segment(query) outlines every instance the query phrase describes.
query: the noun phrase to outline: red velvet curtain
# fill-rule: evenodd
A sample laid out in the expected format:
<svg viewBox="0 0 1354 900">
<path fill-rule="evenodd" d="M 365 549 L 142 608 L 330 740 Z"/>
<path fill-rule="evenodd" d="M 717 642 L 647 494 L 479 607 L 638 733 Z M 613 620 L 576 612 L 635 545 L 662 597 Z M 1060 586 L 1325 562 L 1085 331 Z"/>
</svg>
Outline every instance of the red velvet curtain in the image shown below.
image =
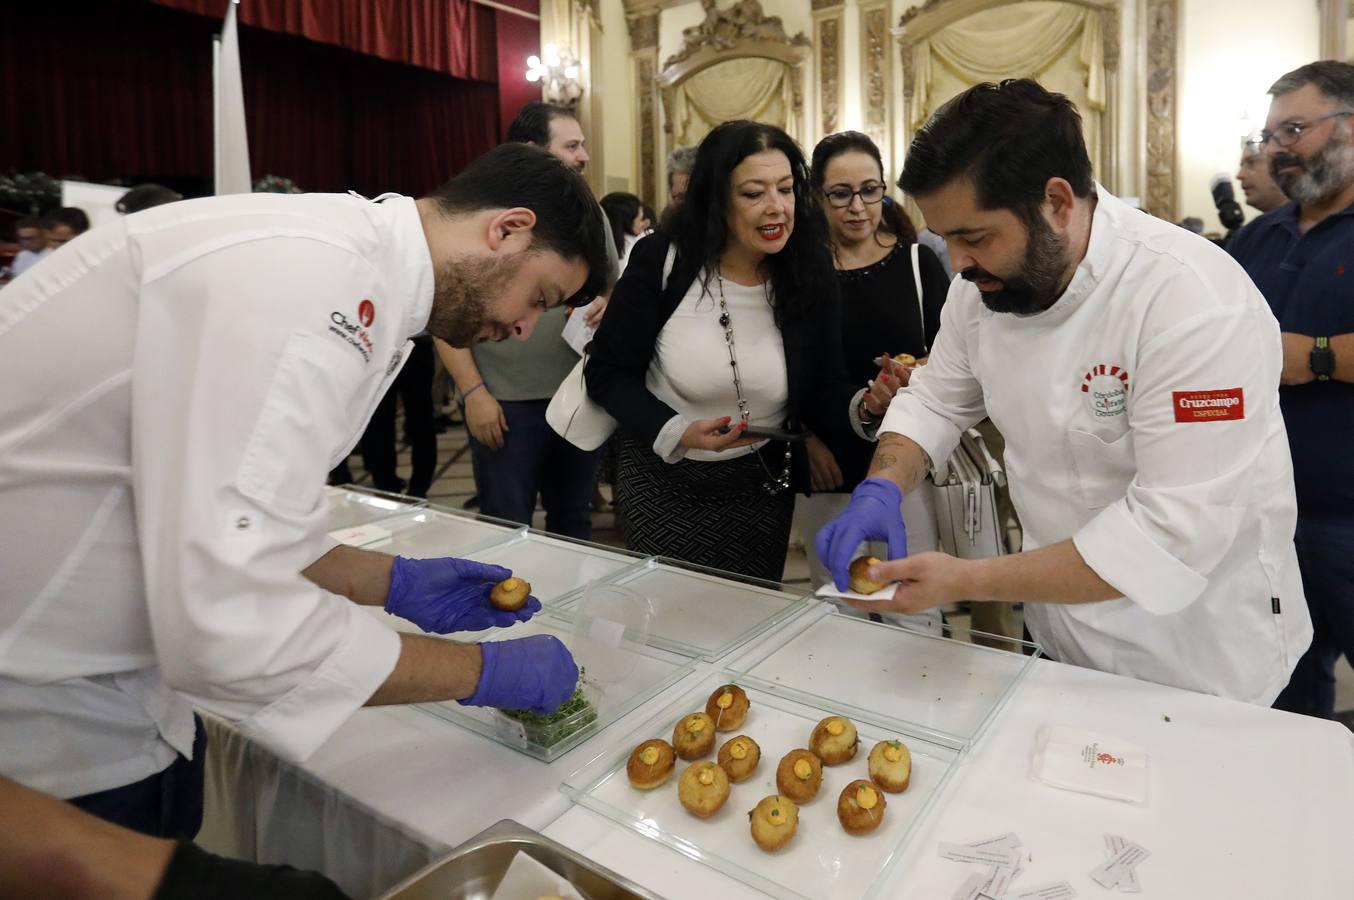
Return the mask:
<svg viewBox="0 0 1354 900">
<path fill-rule="evenodd" d="M 82 175 L 91 179 L 209 177 L 212 170 L 211 38 L 219 22 L 141 2 L 106 0 L 100 3 L 16 5 L 6 10 L 0 34 L 0 75 L 10 97 L 0 107 L 0 170 Z M 469 81 L 255 28 L 242 28 L 240 41 L 253 176 L 288 176 L 305 190 L 421 193 L 433 188 L 497 142 L 500 119 L 495 84 Z"/>
<path fill-rule="evenodd" d="M 239 23 L 279 33 L 288 34 L 391 61 L 420 67 L 462 78 L 493 81 L 496 77 L 493 10 L 462 0 L 241 0 L 238 10 Z M 228 0 L 150 0 L 161 5 L 221 20 L 224 16 Z"/>
</svg>

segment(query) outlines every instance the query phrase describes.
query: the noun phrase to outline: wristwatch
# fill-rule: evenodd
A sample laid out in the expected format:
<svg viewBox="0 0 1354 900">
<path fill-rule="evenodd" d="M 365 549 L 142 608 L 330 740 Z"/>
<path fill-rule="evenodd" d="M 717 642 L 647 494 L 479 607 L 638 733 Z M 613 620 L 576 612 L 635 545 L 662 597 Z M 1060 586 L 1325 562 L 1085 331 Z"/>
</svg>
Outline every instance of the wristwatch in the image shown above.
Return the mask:
<svg viewBox="0 0 1354 900">
<path fill-rule="evenodd" d="M 1329 337 L 1316 337 L 1314 349 L 1310 352 L 1309 361 L 1309 366 L 1318 381 L 1329 381 L 1335 367 L 1334 355 L 1329 343 Z"/>
</svg>

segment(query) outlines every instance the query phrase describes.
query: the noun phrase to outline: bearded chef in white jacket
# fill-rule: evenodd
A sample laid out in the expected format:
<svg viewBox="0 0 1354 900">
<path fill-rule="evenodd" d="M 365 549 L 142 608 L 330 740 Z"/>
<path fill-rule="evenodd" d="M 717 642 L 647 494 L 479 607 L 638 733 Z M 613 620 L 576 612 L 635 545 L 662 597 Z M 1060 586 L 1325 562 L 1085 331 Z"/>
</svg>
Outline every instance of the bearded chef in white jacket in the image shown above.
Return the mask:
<svg viewBox="0 0 1354 900">
<path fill-rule="evenodd" d="M 1028 631 L 1060 661 L 1258 704 L 1271 704 L 1310 641 L 1311 629 L 1293 546 L 1296 509 L 1290 458 L 1277 395 L 1282 356 L 1277 322 L 1245 273 L 1217 246 L 1132 208 L 1094 184 L 1075 106 L 1028 79 L 972 87 L 936 112 L 909 149 L 900 185 L 920 206 L 929 227 L 945 237 L 956 273 L 932 356 L 889 405 L 870 472 L 845 511 L 817 535 L 820 557 L 829 560 L 839 587 L 861 540 L 889 540 L 891 560 L 875 567 L 884 580 L 899 580 L 893 599 L 860 607 L 914 613 L 963 599 L 1024 601 Z M 934 552 L 907 558 L 898 500 L 954 449 L 961 431 L 989 415 L 1004 437 L 1011 495 L 1024 529 L 1024 553 L 969 562 Z"/>
<path fill-rule="evenodd" d="M 176 203 L 111 223 L 69 243 L 0 293 L 0 754 L 0 773 L 144 832 L 190 838 L 200 820 L 202 735 L 193 706 L 227 717 L 246 735 L 293 759 L 308 755 L 360 705 L 458 699 L 468 704 L 552 711 L 574 691 L 578 670 L 564 645 L 547 636 L 471 645 L 397 633 L 353 604 L 376 605 L 439 634 L 511 625 L 541 608 L 534 601 L 518 615 L 492 609 L 487 592 L 508 570 L 457 559 L 411 560 L 334 545 L 325 535 L 325 474 L 351 450 L 406 356 L 410 336 L 426 331 L 456 346 L 529 334 L 543 308 L 589 302 L 607 278 L 604 220 L 583 180 L 543 150 L 513 143 L 486 154 L 429 197 L 234 196 Z"/>
</svg>

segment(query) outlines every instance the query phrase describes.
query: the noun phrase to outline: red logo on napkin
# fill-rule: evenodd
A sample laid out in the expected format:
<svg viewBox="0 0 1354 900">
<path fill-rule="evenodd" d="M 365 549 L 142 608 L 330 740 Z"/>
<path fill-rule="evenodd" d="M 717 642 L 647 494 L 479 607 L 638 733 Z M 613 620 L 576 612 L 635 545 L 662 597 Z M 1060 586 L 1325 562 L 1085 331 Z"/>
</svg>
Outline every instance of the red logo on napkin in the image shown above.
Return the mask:
<svg viewBox="0 0 1354 900">
<path fill-rule="evenodd" d="M 1206 391 L 1177 391 L 1172 394 L 1176 423 L 1208 422 L 1244 419 L 1244 403 L 1243 388 Z"/>
</svg>

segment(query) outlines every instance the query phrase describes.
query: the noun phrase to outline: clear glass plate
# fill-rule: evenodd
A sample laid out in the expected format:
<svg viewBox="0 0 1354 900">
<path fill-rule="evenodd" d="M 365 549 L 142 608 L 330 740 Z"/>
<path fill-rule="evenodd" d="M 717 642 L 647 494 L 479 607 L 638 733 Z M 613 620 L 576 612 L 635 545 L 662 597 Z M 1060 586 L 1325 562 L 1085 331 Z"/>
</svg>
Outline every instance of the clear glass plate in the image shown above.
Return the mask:
<svg viewBox="0 0 1354 900">
<path fill-rule="evenodd" d="M 486 633 L 483 641 L 518 639 L 538 634 L 552 634 L 569 646 L 584 674 L 581 686 L 588 705 L 569 716 L 548 720 L 530 719 L 524 723 L 493 708 L 463 706 L 455 701 L 421 704 L 417 708 L 440 719 L 457 724 L 538 760 L 552 762 L 687 676 L 693 670 L 694 662 L 686 657 L 627 641 L 605 646 L 591 643 L 584 647 L 575 645 L 572 622 L 543 612 L 509 630 Z M 608 683 L 594 676 L 593 672 L 626 671 L 624 679 Z"/>
<path fill-rule="evenodd" d="M 325 532 L 331 532 L 379 521 L 425 505 L 426 500 L 351 486 L 343 487 L 326 487 L 325 494 L 327 505 Z"/>
<path fill-rule="evenodd" d="M 411 558 L 433 558 L 445 556 L 465 556 L 469 553 L 507 542 L 526 532 L 523 526 L 486 520 L 477 517 L 425 508 L 381 521 L 378 526 L 385 532 L 379 539 L 360 545 L 366 548 Z"/>
<path fill-rule="evenodd" d="M 868 778 L 866 756 L 877 741 L 900 737 L 899 730 L 881 721 L 852 717 L 861 741 L 857 756 L 846 764 L 823 768 L 823 783 L 815 799 L 800 805 L 796 835 L 780 851 L 764 852 L 752 840 L 747 813 L 764 797 L 778 793 L 774 776 L 779 761 L 789 750 L 806 747 L 813 728 L 823 717 L 843 712 L 833 701 L 817 698 L 810 702 L 775 696 L 727 672 L 708 677 L 644 725 L 569 776 L 560 787 L 571 799 L 619 824 L 775 897 L 817 900 L 857 900 L 876 897 L 889 872 L 952 775 L 959 754 L 952 748 L 905 736 L 914 764 L 909 788 L 901 794 L 880 793 L 887 803 L 881 825 L 869 834 L 854 837 L 843 830 L 835 813 L 839 794 L 852 780 Z M 715 749 L 735 734 L 746 734 L 759 744 L 763 757 L 752 779 L 731 786 L 729 800 L 708 819 L 696 818 L 680 806 L 676 783 L 687 763 L 679 760 L 671 780 L 651 792 L 631 787 L 625 772 L 628 755 L 641 741 L 653 738 L 671 739 L 673 724 L 689 712 L 703 710 L 708 697 L 720 684 L 742 683 L 752 707 L 742 728 L 718 736 Z"/>
<path fill-rule="evenodd" d="M 808 596 L 785 591 L 778 584 L 751 579 L 661 558 L 651 558 L 607 578 L 607 582 L 624 586 L 648 599 L 654 608 L 649 628 L 649 644 L 713 662 L 804 607 Z M 578 590 L 557 604 L 567 614 L 581 599 L 583 592 Z"/>
<path fill-rule="evenodd" d="M 507 542 L 468 554 L 469 558 L 506 567 L 532 584 L 532 595 L 548 607 L 570 593 L 637 563 L 642 557 L 607 547 L 534 532 L 526 532 Z"/>
<path fill-rule="evenodd" d="M 844 715 L 867 711 L 904 724 L 906 732 L 960 750 L 972 745 L 1005 703 L 1040 652 L 1037 644 L 985 635 L 1007 649 L 977 645 L 834 612 L 812 621 L 783 640 L 734 666 L 747 681 L 787 697 L 829 696 L 841 702 Z"/>
</svg>

